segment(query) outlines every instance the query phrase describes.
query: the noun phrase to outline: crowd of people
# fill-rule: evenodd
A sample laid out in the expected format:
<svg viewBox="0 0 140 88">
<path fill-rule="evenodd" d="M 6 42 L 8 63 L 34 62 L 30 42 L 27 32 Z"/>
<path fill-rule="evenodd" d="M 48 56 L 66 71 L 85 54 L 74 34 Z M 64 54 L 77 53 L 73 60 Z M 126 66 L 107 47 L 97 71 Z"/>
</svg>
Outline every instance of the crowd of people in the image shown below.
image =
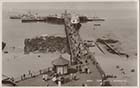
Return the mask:
<svg viewBox="0 0 140 88">
<path fill-rule="evenodd" d="M 68 34 L 69 40 L 71 51 L 72 56 L 76 58 L 77 62 L 78 60 L 79 62 L 82 57 L 84 55 L 88 53 L 87 48 L 84 44 L 84 43 L 80 37 L 79 33 L 79 29 L 76 29 L 78 28 L 74 25 L 80 25 L 78 24 L 73 24 L 69 25 L 69 27 L 67 31 L 69 32 L 67 32 Z"/>
</svg>

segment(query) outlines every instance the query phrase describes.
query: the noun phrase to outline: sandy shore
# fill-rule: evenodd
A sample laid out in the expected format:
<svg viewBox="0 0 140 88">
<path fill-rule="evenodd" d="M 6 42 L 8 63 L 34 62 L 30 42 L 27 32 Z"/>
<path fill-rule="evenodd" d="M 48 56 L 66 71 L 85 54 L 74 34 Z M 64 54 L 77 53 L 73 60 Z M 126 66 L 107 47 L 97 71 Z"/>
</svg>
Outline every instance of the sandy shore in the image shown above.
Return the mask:
<svg viewBox="0 0 140 88">
<path fill-rule="evenodd" d="M 49 67 L 52 66 L 51 61 L 59 57 L 60 53 L 56 52 L 57 53 L 38 54 L 32 54 L 34 53 L 24 55 L 23 51 L 17 48 L 14 50 L 10 49 L 12 48 L 10 48 L 4 49 L 9 51 L 8 55 L 3 53 L 2 68 L 3 74 L 12 77 L 19 77 L 24 74 L 27 74 L 30 69 L 33 72 L 39 71 L 40 69 L 44 69 Z M 133 55 L 132 57 L 132 55 L 128 58 L 127 58 L 123 56 L 119 56 L 111 54 L 107 52 L 104 54 L 100 52 L 97 48 L 90 48 L 91 51 L 96 51 L 95 54 L 95 56 L 100 65 L 107 75 L 110 75 L 117 76 L 117 78 L 111 78 L 109 79 L 113 85 L 114 86 L 136 86 L 137 80 L 137 57 Z M 63 55 L 66 59 L 71 58 L 66 54 Z M 132 69 L 136 70 L 133 72 L 131 72 Z M 116 68 L 116 66 L 119 66 L 119 68 Z M 122 72 L 120 69 L 122 69 L 123 68 Z M 37 56 L 40 55 L 40 57 Z M 123 73 L 124 71 L 125 73 L 125 74 Z"/>
<path fill-rule="evenodd" d="M 105 54 L 101 53 L 97 48 L 94 48 L 91 50 L 96 51 L 95 56 L 97 60 L 101 66 L 104 71 L 105 71 L 106 75 L 110 75 L 117 76 L 117 78 L 110 78 L 108 79 L 112 82 L 110 83 L 114 85 L 112 86 L 136 86 L 137 84 L 137 57 L 133 55 L 132 57 L 132 55 L 128 58 L 127 58 L 123 56 L 119 56 L 114 54 L 115 55 L 106 52 Z M 131 72 L 132 69 L 136 70 L 133 72 Z M 116 67 L 119 66 L 119 68 Z M 124 70 L 121 70 L 122 69 Z"/>
<path fill-rule="evenodd" d="M 2 73 L 5 75 L 12 77 L 19 77 L 24 74 L 27 74 L 30 69 L 33 72 L 39 71 L 40 69 L 44 69 L 49 67 L 52 66 L 51 61 L 59 57 L 60 54 L 58 52 L 54 53 L 40 54 L 32 54 L 34 53 L 28 54 L 24 54 L 22 51 L 18 53 L 16 51 L 15 53 L 16 49 L 15 51 L 11 52 L 7 53 L 9 54 L 4 54 L 3 52 L 2 56 L 3 54 L 2 67 Z M 63 55 L 67 58 L 70 58 L 66 55 Z M 37 56 L 40 55 L 40 57 Z"/>
</svg>

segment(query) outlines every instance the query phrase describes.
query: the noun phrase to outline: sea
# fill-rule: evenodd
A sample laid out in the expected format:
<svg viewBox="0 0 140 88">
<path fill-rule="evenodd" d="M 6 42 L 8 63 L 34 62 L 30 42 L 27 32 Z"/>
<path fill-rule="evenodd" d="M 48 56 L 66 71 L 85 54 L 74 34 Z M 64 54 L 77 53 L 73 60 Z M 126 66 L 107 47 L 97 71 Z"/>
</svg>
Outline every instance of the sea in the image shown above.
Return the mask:
<svg viewBox="0 0 140 88">
<path fill-rule="evenodd" d="M 42 35 L 58 35 L 65 36 L 64 25 L 60 25 L 44 23 L 22 23 L 20 19 L 11 19 L 8 17 L 15 15 L 22 14 L 26 14 L 30 11 L 33 15 L 34 14 L 38 13 L 39 16 L 45 16 L 57 14 L 57 15 L 61 15 L 66 9 L 68 13 L 75 14 L 82 16 L 92 17 L 96 17 L 105 19 L 105 21 L 101 22 L 91 22 L 83 23 L 81 28 L 80 31 L 80 35 L 83 40 L 94 40 L 103 36 L 112 34 L 117 40 L 121 41 L 123 47 L 126 52 L 132 53 L 136 53 L 137 51 L 137 3 L 135 2 L 130 1 L 128 2 L 3 2 L 2 5 L 2 41 L 6 42 L 8 48 L 9 47 L 14 47 L 22 49 L 24 48 L 24 39 L 29 38 L 31 38 Z M 5 61 L 5 56 L 3 56 L 3 69 L 6 74 L 9 74 L 11 67 L 13 64 L 9 65 L 6 59 Z M 94 24 L 101 24 L 101 26 L 94 26 Z M 17 66 L 15 65 L 14 64 L 13 69 Z M 18 63 L 17 61 L 18 65 L 21 65 Z M 34 69 L 37 67 L 33 67 Z M 21 68 L 20 70 L 23 72 Z M 24 69 L 26 69 L 25 66 Z M 18 75 L 18 73 L 15 74 Z"/>
</svg>

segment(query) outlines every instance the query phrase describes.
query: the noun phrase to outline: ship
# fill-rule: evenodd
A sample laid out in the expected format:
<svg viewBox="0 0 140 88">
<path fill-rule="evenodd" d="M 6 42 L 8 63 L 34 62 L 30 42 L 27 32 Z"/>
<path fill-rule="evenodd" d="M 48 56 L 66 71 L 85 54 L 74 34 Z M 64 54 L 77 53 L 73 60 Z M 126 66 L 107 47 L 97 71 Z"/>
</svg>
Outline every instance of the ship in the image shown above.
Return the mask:
<svg viewBox="0 0 140 88">
<path fill-rule="evenodd" d="M 20 15 L 16 15 L 18 16 L 10 16 L 10 19 L 21 19 L 23 17 Z"/>
<path fill-rule="evenodd" d="M 27 17 L 23 17 L 21 20 L 22 23 L 36 22 L 44 22 L 54 24 L 63 25 L 65 23 L 64 18 L 64 14 L 63 12 L 60 16 L 56 14 L 55 15 L 51 15 L 43 17 L 34 15 L 31 15 Z M 98 18 L 83 16 L 77 16 L 80 22 L 81 23 L 85 23 L 91 21 L 106 21 L 102 18 Z M 68 15 L 70 15 L 69 13 Z"/>
</svg>

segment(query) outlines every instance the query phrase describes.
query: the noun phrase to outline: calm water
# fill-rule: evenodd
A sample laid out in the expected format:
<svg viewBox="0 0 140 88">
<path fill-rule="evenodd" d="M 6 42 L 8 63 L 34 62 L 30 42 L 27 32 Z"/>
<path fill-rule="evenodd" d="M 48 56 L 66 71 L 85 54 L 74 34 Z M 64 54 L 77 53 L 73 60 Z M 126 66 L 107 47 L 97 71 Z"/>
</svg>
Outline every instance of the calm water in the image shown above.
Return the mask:
<svg viewBox="0 0 140 88">
<path fill-rule="evenodd" d="M 94 38 L 101 37 L 103 33 L 104 34 L 109 33 L 113 33 L 128 44 L 129 43 L 131 48 L 134 48 L 136 45 L 136 34 L 137 30 L 136 11 L 136 3 L 134 2 L 116 2 L 118 3 L 112 2 L 90 2 L 84 3 L 86 2 L 74 3 L 71 2 L 67 3 L 63 2 L 59 3 L 55 2 L 56 3 L 3 3 L 3 41 L 7 42 L 8 45 L 12 46 L 14 45 L 18 47 L 23 48 L 23 42 L 25 38 L 28 38 L 33 37 L 38 35 L 47 34 L 53 35 L 57 34 L 66 36 L 65 35 L 64 30 L 64 26 L 62 25 L 53 25 L 45 23 L 30 23 L 24 24 L 19 21 L 21 20 L 15 20 L 9 19 L 10 14 L 11 15 L 15 15 L 25 13 L 28 11 L 30 11 L 34 13 L 39 13 L 39 15 L 45 16 L 51 14 L 60 14 L 64 12 L 64 10 L 68 10 L 68 12 L 84 15 L 91 17 L 96 16 L 103 18 L 105 18 L 106 22 L 101 22 L 101 26 L 100 27 L 96 27 L 96 30 L 93 30 L 93 25 L 95 22 L 88 23 L 82 25 L 81 32 L 80 31 L 82 38 Z M 100 23 L 98 22 L 96 22 L 96 23 Z"/>
<path fill-rule="evenodd" d="M 60 35 L 65 36 L 64 27 L 63 25 L 55 25 L 44 23 L 22 23 L 18 20 L 9 19 L 10 14 L 11 15 L 15 15 L 25 13 L 28 11 L 30 11 L 34 13 L 39 13 L 39 15 L 46 16 L 50 14 L 60 14 L 64 12 L 64 10 L 68 10 L 68 12 L 72 13 L 76 13 L 81 15 L 85 15 L 90 17 L 97 16 L 103 18 L 105 18 L 105 22 L 101 22 L 100 21 L 101 25 L 100 27 L 96 27 L 94 31 L 93 28 L 93 24 L 96 23 L 100 23 L 98 22 L 91 22 L 83 24 L 80 30 L 81 37 L 84 39 L 95 39 L 105 34 L 109 34 L 111 33 L 115 35 L 123 44 L 124 48 L 129 51 L 132 52 L 136 52 L 137 36 L 137 30 L 136 3 L 134 2 L 116 2 L 118 3 L 112 2 L 101 2 L 97 3 L 93 2 L 88 3 L 82 2 L 84 3 L 67 3 L 61 2 L 63 3 L 58 3 L 54 2 L 56 3 L 3 3 L 3 19 L 2 40 L 6 42 L 8 46 L 15 46 L 23 49 L 24 45 L 24 39 L 27 38 L 31 38 L 40 35 L 48 34 L 51 35 Z M 12 55 L 10 56 L 6 55 L 2 57 L 6 60 L 3 60 L 3 73 L 10 75 L 16 75 L 16 76 L 30 69 L 36 69 L 36 67 L 40 68 L 44 67 L 48 67 L 46 63 L 48 59 L 42 59 L 38 60 L 34 59 L 34 56 L 23 56 L 19 54 L 19 58 L 15 59 L 17 60 L 11 59 Z M 35 63 L 40 63 L 42 64 L 37 64 Z M 26 63 L 26 66 L 23 65 Z M 51 55 L 50 58 L 52 58 Z"/>
</svg>

